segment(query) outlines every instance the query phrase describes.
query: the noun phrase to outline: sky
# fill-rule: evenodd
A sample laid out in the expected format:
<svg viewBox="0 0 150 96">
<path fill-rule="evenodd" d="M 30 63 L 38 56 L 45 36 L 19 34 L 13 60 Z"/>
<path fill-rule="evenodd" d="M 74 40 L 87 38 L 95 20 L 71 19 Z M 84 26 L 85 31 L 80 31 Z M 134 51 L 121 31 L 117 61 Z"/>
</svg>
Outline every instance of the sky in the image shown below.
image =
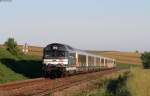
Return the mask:
<svg viewBox="0 0 150 96">
<path fill-rule="evenodd" d="M 133 51 L 137 50 L 142 51 L 150 51 L 150 41 L 149 43 L 150 35 L 150 0 L 0 0 L 0 44 L 2 44 L 10 37 L 14 37 L 19 44 L 23 44 L 27 42 L 29 45 L 40 46 L 44 47 L 48 44 L 55 42 L 67 44 L 79 49 L 105 50 L 129 51 Z"/>
</svg>

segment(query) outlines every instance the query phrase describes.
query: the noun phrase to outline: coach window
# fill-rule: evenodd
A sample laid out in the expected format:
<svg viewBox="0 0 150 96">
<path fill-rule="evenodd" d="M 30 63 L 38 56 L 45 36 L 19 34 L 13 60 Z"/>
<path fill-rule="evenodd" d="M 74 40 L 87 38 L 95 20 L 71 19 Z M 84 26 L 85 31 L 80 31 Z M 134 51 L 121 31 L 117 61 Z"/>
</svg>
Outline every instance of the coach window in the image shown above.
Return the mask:
<svg viewBox="0 0 150 96">
<path fill-rule="evenodd" d="M 88 56 L 88 65 L 90 66 L 94 66 L 94 57 L 90 56 Z"/>
<path fill-rule="evenodd" d="M 116 64 L 115 60 L 113 63 Z"/>
<path fill-rule="evenodd" d="M 104 59 L 101 59 L 101 63 L 103 67 L 104 65 Z"/>
<path fill-rule="evenodd" d="M 107 67 L 108 62 L 107 58 L 106 60 L 105 58 L 105 64 Z"/>
<path fill-rule="evenodd" d="M 91 60 L 92 60 L 91 56 L 88 56 L 88 66 L 91 66 Z"/>
<path fill-rule="evenodd" d="M 100 58 L 97 59 L 99 59 L 98 66 L 100 66 L 101 62 L 100 63 Z"/>
<path fill-rule="evenodd" d="M 78 60 L 79 64 L 81 67 L 86 66 L 86 56 L 84 55 L 79 55 Z"/>
<path fill-rule="evenodd" d="M 69 58 L 70 59 L 69 62 L 70 65 L 75 65 L 76 63 L 75 53 L 70 53 Z"/>
<path fill-rule="evenodd" d="M 91 63 L 92 65 L 90 66 L 94 66 L 94 57 L 92 57 Z"/>
<path fill-rule="evenodd" d="M 99 66 L 99 61 L 100 61 L 98 57 L 96 59 L 96 66 Z"/>
</svg>

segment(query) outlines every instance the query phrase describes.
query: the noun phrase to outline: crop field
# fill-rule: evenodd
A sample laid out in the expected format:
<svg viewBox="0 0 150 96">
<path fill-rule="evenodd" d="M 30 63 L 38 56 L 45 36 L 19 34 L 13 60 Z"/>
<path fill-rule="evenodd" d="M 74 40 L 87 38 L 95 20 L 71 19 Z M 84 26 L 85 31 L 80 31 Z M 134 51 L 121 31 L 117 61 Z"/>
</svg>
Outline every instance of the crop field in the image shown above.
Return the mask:
<svg viewBox="0 0 150 96">
<path fill-rule="evenodd" d="M 127 52 L 113 51 L 88 51 L 98 55 L 105 56 L 109 57 L 114 58 L 116 59 L 118 64 L 141 64 L 142 63 L 140 58 L 141 54 L 140 53 L 132 52 Z M 29 51 L 28 55 L 35 55 L 41 57 L 42 57 L 43 53 L 43 48 L 42 47 L 30 46 L 29 47 Z M 20 44 L 19 48 L 22 49 L 22 47 Z M 4 47 L 2 46 L 0 45 L 0 47 Z"/>
<path fill-rule="evenodd" d="M 43 53 L 43 48 L 41 47 L 29 46 L 29 50 L 28 48 L 29 52 L 28 55 L 33 55 L 42 57 Z M 17 46 L 21 49 L 24 48 L 20 45 L 21 46 Z"/>
<path fill-rule="evenodd" d="M 114 58 L 117 60 L 117 63 L 122 64 L 141 64 L 141 59 L 140 58 L 141 54 L 140 53 L 132 52 L 127 52 L 113 51 L 90 51 L 90 52 L 100 55 L 109 57 Z M 42 47 L 38 47 L 30 46 L 29 49 L 29 53 L 27 54 L 31 55 L 29 54 L 35 55 L 42 56 L 43 47 L 42 49 Z"/>
<path fill-rule="evenodd" d="M 122 64 L 141 64 L 142 63 L 140 58 L 141 54 L 140 53 L 132 52 L 127 52 L 113 51 L 90 51 L 93 53 L 100 55 L 109 57 L 114 58 L 117 60 L 117 63 Z"/>
</svg>

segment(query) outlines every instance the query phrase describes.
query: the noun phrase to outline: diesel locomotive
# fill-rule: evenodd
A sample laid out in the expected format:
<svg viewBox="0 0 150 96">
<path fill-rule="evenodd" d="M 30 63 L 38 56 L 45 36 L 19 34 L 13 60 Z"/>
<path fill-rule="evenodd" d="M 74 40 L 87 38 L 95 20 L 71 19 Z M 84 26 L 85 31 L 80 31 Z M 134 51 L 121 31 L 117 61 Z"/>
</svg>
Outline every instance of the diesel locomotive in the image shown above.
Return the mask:
<svg viewBox="0 0 150 96">
<path fill-rule="evenodd" d="M 111 69 L 116 67 L 116 63 L 115 65 L 116 60 L 111 58 L 106 57 L 93 54 L 93 53 L 77 49 L 65 44 L 55 43 L 53 43 L 46 46 L 43 51 L 43 65 L 42 69 L 43 71 L 43 75 L 46 77 L 58 77 L 63 76 L 67 74 L 77 74 L 81 73 L 88 72 L 98 71 L 106 69 Z"/>
</svg>

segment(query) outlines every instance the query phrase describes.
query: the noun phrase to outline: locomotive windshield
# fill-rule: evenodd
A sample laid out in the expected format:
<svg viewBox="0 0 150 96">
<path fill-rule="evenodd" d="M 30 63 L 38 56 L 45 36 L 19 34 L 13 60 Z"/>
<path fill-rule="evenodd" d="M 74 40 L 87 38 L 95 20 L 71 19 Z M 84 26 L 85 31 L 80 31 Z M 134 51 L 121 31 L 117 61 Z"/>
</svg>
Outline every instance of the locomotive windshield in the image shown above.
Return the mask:
<svg viewBox="0 0 150 96">
<path fill-rule="evenodd" d="M 67 52 L 63 51 L 52 51 L 48 50 L 50 51 L 45 51 L 44 57 L 45 59 L 48 58 L 46 59 L 51 58 L 56 58 L 63 57 L 67 57 Z"/>
<path fill-rule="evenodd" d="M 65 46 L 57 44 L 52 44 L 48 46 L 44 49 L 44 57 L 45 59 L 56 58 L 62 58 L 67 57 L 67 52 Z"/>
</svg>

